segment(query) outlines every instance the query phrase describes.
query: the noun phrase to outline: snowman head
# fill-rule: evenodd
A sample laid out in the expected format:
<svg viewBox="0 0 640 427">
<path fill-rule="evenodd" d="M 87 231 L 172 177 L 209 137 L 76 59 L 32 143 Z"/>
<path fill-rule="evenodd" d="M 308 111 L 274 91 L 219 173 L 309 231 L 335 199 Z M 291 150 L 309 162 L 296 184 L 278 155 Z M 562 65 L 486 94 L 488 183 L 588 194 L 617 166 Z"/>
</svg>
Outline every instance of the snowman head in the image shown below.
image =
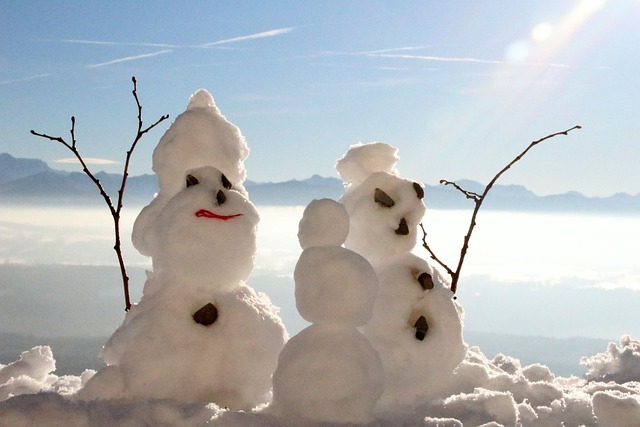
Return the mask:
<svg viewBox="0 0 640 427">
<path fill-rule="evenodd" d="M 253 268 L 256 246 L 256 233 L 259 216 L 254 206 L 242 192 L 236 190 L 228 178 L 217 168 L 206 166 L 189 171 L 185 174 L 181 190 L 168 201 L 150 228 L 150 254 L 153 258 L 154 270 L 158 276 L 167 275 L 183 282 L 195 283 L 199 286 L 211 287 L 217 290 L 226 291 L 234 289 L 242 281 L 246 280 Z"/>
<path fill-rule="evenodd" d="M 247 194 L 242 184 L 246 176 L 246 171 L 243 163 L 249 153 L 247 144 L 239 129 L 231 123 L 222 115 L 210 93 L 202 88 L 192 95 L 185 112 L 179 115 L 160 140 L 153 153 L 153 169 L 158 178 L 159 190 L 154 200 L 141 211 L 134 224 L 132 232 L 132 244 L 144 255 L 151 256 L 151 242 L 152 238 L 150 228 L 167 202 L 183 188 L 187 171 L 204 166 L 212 166 L 221 171 L 232 184 L 234 190 L 245 195 Z"/>
<path fill-rule="evenodd" d="M 423 203 L 424 191 L 420 183 L 399 177 L 395 168 L 397 149 L 383 143 L 354 145 L 336 165 L 348 189 L 340 200 L 347 210 L 350 218 L 350 229 L 345 246 L 363 255 L 375 266 L 380 264 L 392 256 L 411 251 L 417 242 L 417 232 L 418 226 L 425 212 L 425 207 Z"/>
</svg>

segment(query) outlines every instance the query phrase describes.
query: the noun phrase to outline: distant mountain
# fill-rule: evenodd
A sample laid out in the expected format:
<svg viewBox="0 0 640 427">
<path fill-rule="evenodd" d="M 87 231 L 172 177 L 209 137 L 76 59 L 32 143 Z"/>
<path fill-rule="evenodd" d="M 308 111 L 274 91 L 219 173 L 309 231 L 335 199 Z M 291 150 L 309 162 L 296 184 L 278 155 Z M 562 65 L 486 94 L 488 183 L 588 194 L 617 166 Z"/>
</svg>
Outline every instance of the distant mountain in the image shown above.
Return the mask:
<svg viewBox="0 0 640 427">
<path fill-rule="evenodd" d="M 341 180 L 334 178 L 326 178 L 318 175 L 314 175 L 310 178 L 305 180 L 293 180 L 277 183 L 258 183 L 251 181 L 246 181 L 245 186 L 250 195 L 251 200 L 256 204 L 263 205 L 305 205 L 314 199 L 325 198 L 329 198 L 338 199 L 344 191 L 344 187 Z"/>
<path fill-rule="evenodd" d="M 0 204 L 34 204 L 49 203 L 74 205 L 99 204 L 104 203 L 94 185 L 83 172 L 65 172 L 52 169 L 39 159 L 19 159 L 5 153 L 0 155 Z M 494 185 L 483 205 L 483 209 L 522 211 L 545 211 L 558 212 L 563 211 L 633 213 L 640 212 L 640 194 L 634 196 L 622 193 L 607 197 L 588 197 L 576 192 L 540 197 L 521 185 Z M 330 198 L 337 199 L 343 194 L 344 188 L 340 179 L 314 175 L 308 179 L 279 182 L 262 182 L 246 181 L 245 185 L 253 202 L 259 205 L 305 205 L 317 198 Z M 473 201 L 467 199 L 460 191 L 449 185 L 425 185 L 425 203 L 429 208 L 442 209 L 452 209 L 473 208 Z M 129 176 L 125 193 L 125 204 L 147 204 L 157 191 L 157 181 L 155 175 Z M 115 196 L 121 182 L 121 175 L 100 172 L 95 175 L 101 182 L 108 194 Z M 478 182 L 460 179 L 456 184 L 468 191 L 482 193 L 484 186 Z"/>
<path fill-rule="evenodd" d="M 39 173 L 46 172 L 51 170 L 45 162 L 35 159 L 24 159 L 16 158 L 6 153 L 0 153 L 0 184 L 1 184 Z"/>
</svg>

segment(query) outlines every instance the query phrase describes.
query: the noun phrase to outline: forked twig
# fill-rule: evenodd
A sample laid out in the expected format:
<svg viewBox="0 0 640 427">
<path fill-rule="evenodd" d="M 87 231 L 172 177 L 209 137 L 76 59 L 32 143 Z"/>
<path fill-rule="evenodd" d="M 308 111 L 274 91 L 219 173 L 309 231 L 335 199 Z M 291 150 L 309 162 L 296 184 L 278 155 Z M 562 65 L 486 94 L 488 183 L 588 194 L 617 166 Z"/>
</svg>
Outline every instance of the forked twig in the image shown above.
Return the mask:
<svg viewBox="0 0 640 427">
<path fill-rule="evenodd" d="M 455 271 L 452 269 L 437 256 L 427 242 L 427 233 L 423 223 L 419 224 L 423 232 L 422 243 L 423 247 L 429 252 L 431 258 L 439 264 L 451 276 L 451 291 L 455 296 L 463 263 L 467 254 L 470 239 L 473 231 L 476 225 L 476 219 L 481 206 L 489 192 L 493 187 L 496 182 L 504 173 L 525 156 L 528 151 L 538 144 L 544 141 L 560 135 L 568 135 L 568 133 L 576 129 L 581 129 L 581 126 L 577 125 L 567 130 L 551 134 L 530 143 L 528 147 L 495 175 L 480 195 L 463 189 L 457 183 L 445 180 L 439 182 L 444 185 L 451 185 L 459 191 L 463 193 L 467 198 L 473 200 L 475 205 L 468 229 L 463 241 L 457 266 Z"/>
<path fill-rule="evenodd" d="M 68 143 L 63 137 L 54 137 L 47 134 L 41 133 L 31 130 L 30 133 L 36 136 L 60 143 L 70 150 L 81 164 L 83 171 L 91 180 L 96 186 L 108 207 L 114 222 L 115 245 L 114 246 L 120 268 L 123 284 L 125 303 L 125 310 L 128 311 L 131 307 L 129 292 L 129 278 L 127 274 L 121 248 L 120 227 L 120 220 L 124 194 L 127 180 L 129 167 L 132 154 L 137 144 L 144 135 L 163 121 L 170 117 L 167 115 L 163 115 L 153 124 L 143 129 L 142 112 L 142 108 L 137 93 L 137 82 L 135 77 L 132 77 L 133 87 L 132 93 L 136 103 L 138 111 L 138 122 L 137 133 L 133 142 L 126 155 L 121 183 L 119 188 L 117 201 L 115 205 L 96 176 L 90 171 L 85 161 L 76 146 L 75 127 L 75 117 L 71 116 L 71 127 L 70 131 L 71 143 Z"/>
</svg>

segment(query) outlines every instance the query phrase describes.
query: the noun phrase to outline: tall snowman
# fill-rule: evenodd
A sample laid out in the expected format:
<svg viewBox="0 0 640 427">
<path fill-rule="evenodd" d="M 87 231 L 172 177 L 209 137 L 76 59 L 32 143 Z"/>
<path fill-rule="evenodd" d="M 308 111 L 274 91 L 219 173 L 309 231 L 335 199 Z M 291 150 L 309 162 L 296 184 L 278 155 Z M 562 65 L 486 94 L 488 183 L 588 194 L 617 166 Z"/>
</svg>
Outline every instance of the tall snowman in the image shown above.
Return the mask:
<svg viewBox="0 0 640 427">
<path fill-rule="evenodd" d="M 452 380 L 453 371 L 464 358 L 466 347 L 462 337 L 462 310 L 453 300 L 449 285 L 429 263 L 411 252 L 416 245 L 418 225 L 425 212 L 423 187 L 419 183 L 400 177 L 395 167 L 398 159 L 396 148 L 384 143 L 355 144 L 337 163 L 336 167 L 346 185 L 346 191 L 340 200 L 350 215 L 350 229 L 345 246 L 361 254 L 371 262 L 380 280 L 380 288 L 371 321 L 362 330 L 379 353 L 384 366 L 386 381 L 385 392 L 380 402 L 382 406 L 414 405 L 429 399 L 443 397 Z"/>
<path fill-rule="evenodd" d="M 273 402 L 270 410 L 299 424 L 309 422 L 362 423 L 372 420 L 375 406 L 383 391 L 384 376 L 379 356 L 368 339 L 356 329 L 370 320 L 378 284 L 376 275 L 368 260 L 342 246 L 349 230 L 349 218 L 343 206 L 330 198 L 312 201 L 305 210 L 299 225 L 299 240 L 303 251 L 294 270 L 296 304 L 301 316 L 313 324 L 288 341 L 280 355 L 273 379 Z"/>
<path fill-rule="evenodd" d="M 276 309 L 265 294 L 258 294 L 245 283 L 253 268 L 256 248 L 256 232 L 259 216 L 241 184 L 245 176 L 243 162 L 249 151 L 238 129 L 222 117 L 208 91 L 200 90 L 193 95 L 185 112 L 178 117 L 160 141 L 153 154 L 153 167 L 158 175 L 160 191 L 151 204 L 143 209 L 134 225 L 133 242 L 142 253 L 152 257 L 153 272 L 149 272 L 141 301 L 128 312 L 123 323 L 110 338 L 104 348 L 103 355 L 107 367 L 99 371 L 78 394 L 79 399 L 104 399 L 128 397 L 163 398 L 209 402 L 234 409 L 250 409 L 271 399 L 271 377 L 287 335 Z"/>
</svg>

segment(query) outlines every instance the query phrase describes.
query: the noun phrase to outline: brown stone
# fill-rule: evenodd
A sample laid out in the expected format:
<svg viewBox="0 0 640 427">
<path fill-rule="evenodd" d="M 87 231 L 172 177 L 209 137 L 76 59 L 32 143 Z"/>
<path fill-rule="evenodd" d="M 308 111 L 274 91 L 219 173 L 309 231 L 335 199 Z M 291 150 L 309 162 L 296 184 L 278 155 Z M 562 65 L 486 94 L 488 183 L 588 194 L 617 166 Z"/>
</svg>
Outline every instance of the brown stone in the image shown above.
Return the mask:
<svg viewBox="0 0 640 427">
<path fill-rule="evenodd" d="M 421 286 L 423 290 L 433 289 L 434 287 L 434 283 L 432 277 L 429 273 L 423 272 L 423 273 L 419 275 L 417 279 Z"/>
<path fill-rule="evenodd" d="M 426 318 L 424 316 L 420 316 L 414 325 L 416 329 L 415 336 L 419 341 L 423 341 L 426 336 L 428 330 L 428 326 Z"/>
<path fill-rule="evenodd" d="M 218 310 L 212 303 L 208 303 L 195 312 L 192 317 L 196 323 L 206 326 L 210 326 L 212 324 L 217 320 L 218 316 Z"/>
</svg>

